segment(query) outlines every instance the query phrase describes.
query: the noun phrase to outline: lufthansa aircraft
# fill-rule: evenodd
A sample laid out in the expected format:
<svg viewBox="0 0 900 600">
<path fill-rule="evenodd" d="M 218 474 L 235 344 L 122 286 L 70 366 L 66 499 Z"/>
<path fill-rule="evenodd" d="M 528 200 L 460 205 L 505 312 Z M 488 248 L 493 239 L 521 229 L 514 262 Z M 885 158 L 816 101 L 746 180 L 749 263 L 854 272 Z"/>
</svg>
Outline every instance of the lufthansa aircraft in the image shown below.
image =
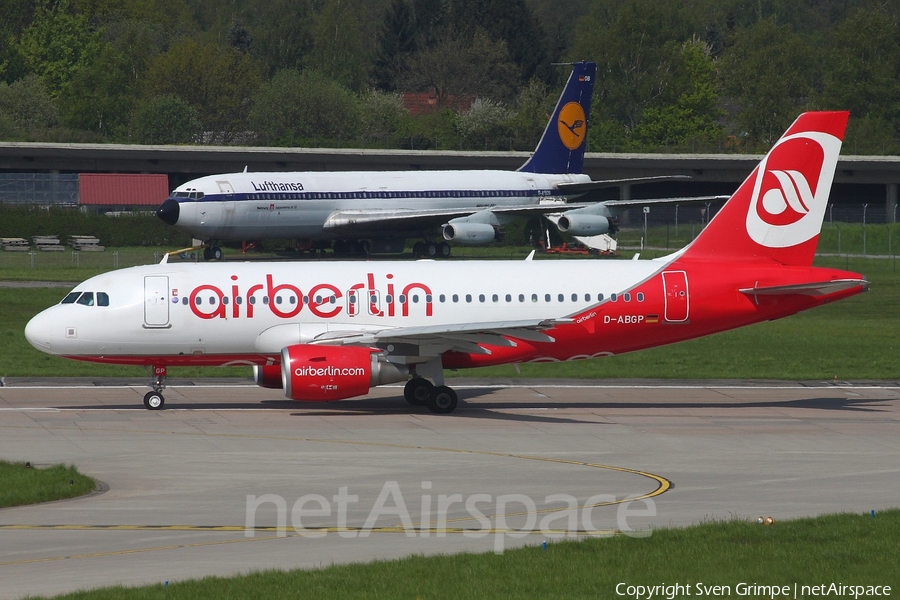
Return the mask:
<svg viewBox="0 0 900 600">
<path fill-rule="evenodd" d="M 431 237 L 439 226 L 444 240 L 471 245 L 486 244 L 500 237 L 501 226 L 514 217 L 564 212 L 556 222 L 560 230 L 576 236 L 592 237 L 610 232 L 610 205 L 647 204 L 648 199 L 571 204 L 565 201 L 591 190 L 625 183 L 678 178 L 655 177 L 594 182 L 582 172 L 585 142 L 596 63 L 576 63 L 534 154 L 518 171 L 447 171 L 234 173 L 201 177 L 176 188 L 157 210 L 159 219 L 207 243 L 203 258 L 222 258 L 219 242 L 271 239 L 292 239 L 334 246 L 335 253 L 402 252 L 406 238 L 424 238 L 413 248 L 418 256 L 448 257 L 451 247 L 445 242 L 435 243 Z"/>
<path fill-rule="evenodd" d="M 372 386 L 407 381 L 403 396 L 412 404 L 424 404 L 435 413 L 450 413 L 457 405 L 457 394 L 444 383 L 443 370 L 511 363 L 572 360 L 611 355 L 663 345 L 786 316 L 863 292 L 869 284 L 860 274 L 811 266 L 848 118 L 848 112 L 812 112 L 800 116 L 695 240 L 675 254 L 652 260 L 606 261 L 541 260 L 440 262 L 420 261 L 277 262 L 167 263 L 118 270 L 89 279 L 28 323 L 24 335 L 40 351 L 78 360 L 152 366 L 157 377 L 143 401 L 149 409 L 160 409 L 167 365 L 252 365 L 258 385 L 283 389 L 288 398 L 305 401 L 328 401 L 365 395 Z"/>
</svg>

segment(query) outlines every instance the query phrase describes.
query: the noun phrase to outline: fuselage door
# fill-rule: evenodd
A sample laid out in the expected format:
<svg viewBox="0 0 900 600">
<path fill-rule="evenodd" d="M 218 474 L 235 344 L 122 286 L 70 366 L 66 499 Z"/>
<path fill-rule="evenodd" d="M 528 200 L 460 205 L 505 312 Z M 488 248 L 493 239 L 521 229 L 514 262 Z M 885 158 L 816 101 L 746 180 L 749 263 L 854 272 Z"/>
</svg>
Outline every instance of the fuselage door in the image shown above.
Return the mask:
<svg viewBox="0 0 900 600">
<path fill-rule="evenodd" d="M 664 317 L 666 322 L 675 323 L 684 323 L 688 321 L 689 315 L 689 296 L 687 276 L 685 271 L 664 271 L 662 275 L 665 293 L 665 312 Z"/>
<path fill-rule="evenodd" d="M 145 276 L 145 283 L 144 312 L 145 327 L 154 328 L 169 327 L 169 306 L 168 302 L 169 290 L 168 276 Z"/>
</svg>

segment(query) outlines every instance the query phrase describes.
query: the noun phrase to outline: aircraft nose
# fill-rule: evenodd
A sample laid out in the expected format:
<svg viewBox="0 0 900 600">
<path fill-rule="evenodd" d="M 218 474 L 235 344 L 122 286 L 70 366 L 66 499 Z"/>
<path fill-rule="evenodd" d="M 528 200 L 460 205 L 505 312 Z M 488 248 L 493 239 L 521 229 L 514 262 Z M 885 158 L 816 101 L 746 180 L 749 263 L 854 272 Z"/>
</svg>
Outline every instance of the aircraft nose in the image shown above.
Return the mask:
<svg viewBox="0 0 900 600">
<path fill-rule="evenodd" d="M 25 336 L 28 342 L 38 350 L 49 353 L 51 352 L 52 324 L 51 318 L 47 315 L 45 311 L 32 318 L 27 324 L 25 328 Z"/>
<path fill-rule="evenodd" d="M 179 219 L 180 211 L 180 206 L 177 200 L 173 198 L 167 198 L 156 211 L 156 216 L 169 225 L 175 225 Z"/>
</svg>

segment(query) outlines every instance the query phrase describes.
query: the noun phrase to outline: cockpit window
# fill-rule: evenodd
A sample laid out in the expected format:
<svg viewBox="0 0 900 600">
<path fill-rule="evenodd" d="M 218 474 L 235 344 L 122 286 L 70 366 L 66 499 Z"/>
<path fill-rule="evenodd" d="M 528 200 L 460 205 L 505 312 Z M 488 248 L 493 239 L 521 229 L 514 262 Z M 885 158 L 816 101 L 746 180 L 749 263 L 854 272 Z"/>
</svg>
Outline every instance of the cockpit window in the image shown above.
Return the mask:
<svg viewBox="0 0 900 600">
<path fill-rule="evenodd" d="M 88 292 L 72 291 L 59 303 L 64 304 L 71 304 L 75 303 L 86 306 L 95 306 L 95 296 L 94 292 Z M 109 295 L 105 292 L 96 292 L 96 306 L 107 307 L 109 306 Z"/>
<path fill-rule="evenodd" d="M 85 292 L 78 298 L 77 303 L 87 306 L 94 306 L 94 292 Z"/>
<path fill-rule="evenodd" d="M 205 194 L 203 192 L 199 192 L 195 190 L 188 191 L 175 191 L 172 193 L 172 197 L 177 198 L 186 198 L 199 200 L 204 198 Z"/>
</svg>

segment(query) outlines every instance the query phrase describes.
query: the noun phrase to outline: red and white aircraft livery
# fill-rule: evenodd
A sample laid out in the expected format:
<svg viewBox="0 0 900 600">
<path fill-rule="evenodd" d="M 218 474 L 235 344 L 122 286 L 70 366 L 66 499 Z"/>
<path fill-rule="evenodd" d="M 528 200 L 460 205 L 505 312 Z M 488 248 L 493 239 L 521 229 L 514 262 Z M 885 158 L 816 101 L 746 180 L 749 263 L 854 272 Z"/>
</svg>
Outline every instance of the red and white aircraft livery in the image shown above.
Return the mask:
<svg viewBox="0 0 900 600">
<path fill-rule="evenodd" d="M 811 266 L 849 113 L 817 112 L 801 115 L 693 243 L 670 256 L 646 261 L 584 261 L 342 262 L 323 264 L 306 262 L 161 264 L 123 269 L 91 278 L 29 322 L 24 333 L 31 344 L 45 352 L 79 360 L 152 366 L 157 377 L 144 401 L 148 409 L 160 409 L 167 365 L 252 365 L 258 385 L 283 389 L 288 398 L 306 401 L 332 401 L 366 394 L 372 386 L 408 380 L 403 396 L 412 404 L 426 404 L 435 413 L 450 413 L 457 406 L 457 394 L 444 384 L 443 369 L 527 362 L 575 360 L 645 349 L 786 316 L 865 291 L 868 283 L 860 274 Z"/>
</svg>

